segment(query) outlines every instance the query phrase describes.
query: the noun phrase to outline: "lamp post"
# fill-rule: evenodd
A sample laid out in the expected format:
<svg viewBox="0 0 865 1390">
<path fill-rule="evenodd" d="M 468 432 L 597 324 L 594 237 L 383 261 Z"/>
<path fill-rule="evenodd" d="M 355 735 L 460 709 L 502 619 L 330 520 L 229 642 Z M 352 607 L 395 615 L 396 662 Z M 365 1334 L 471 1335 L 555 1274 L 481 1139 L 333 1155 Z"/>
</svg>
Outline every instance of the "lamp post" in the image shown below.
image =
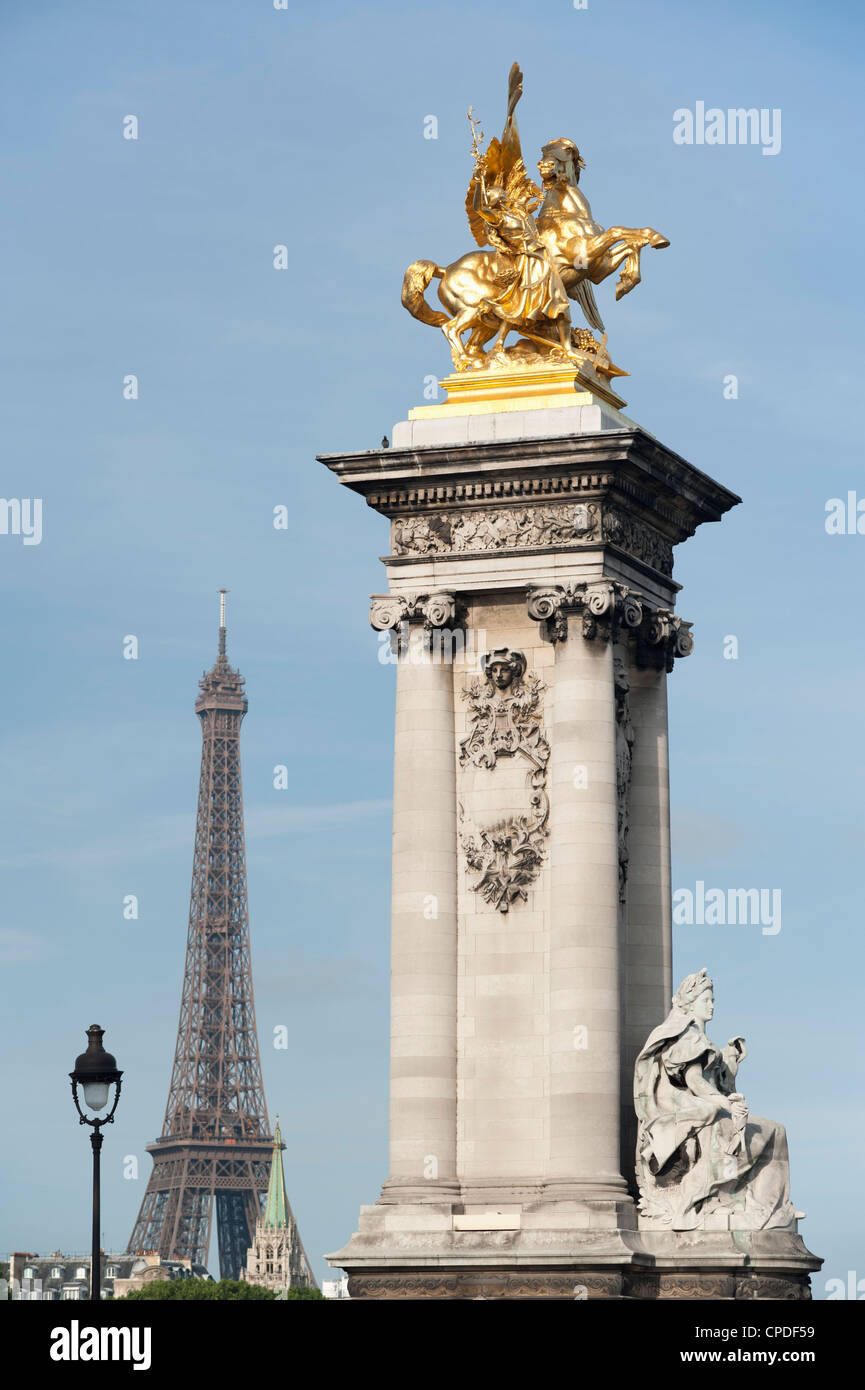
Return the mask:
<svg viewBox="0 0 865 1390">
<path fill-rule="evenodd" d="M 102 1048 L 103 1028 L 93 1024 L 87 1031 L 88 1049 L 77 1057 L 74 1070 L 70 1074 L 73 1098 L 79 1117 L 79 1123 L 91 1126 L 92 1131 L 90 1136 L 93 1156 L 93 1212 L 90 1299 L 98 1301 L 101 1296 L 100 1218 L 100 1153 L 103 1141 L 102 1126 L 113 1122 L 120 1094 L 122 1072 L 117 1069 L 115 1057 Z M 95 1112 L 103 1111 L 108 1104 L 111 1085 L 116 1088 L 110 1110 L 101 1118 L 91 1118 L 84 1114 L 79 1103 L 78 1086 L 82 1088 L 85 1107 Z"/>
</svg>

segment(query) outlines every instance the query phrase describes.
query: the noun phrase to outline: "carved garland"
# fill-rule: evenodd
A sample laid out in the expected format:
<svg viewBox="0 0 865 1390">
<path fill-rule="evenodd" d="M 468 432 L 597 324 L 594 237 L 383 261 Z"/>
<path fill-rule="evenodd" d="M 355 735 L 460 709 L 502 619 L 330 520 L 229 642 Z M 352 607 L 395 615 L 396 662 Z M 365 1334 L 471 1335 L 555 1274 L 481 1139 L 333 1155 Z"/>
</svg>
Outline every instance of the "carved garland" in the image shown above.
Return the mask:
<svg viewBox="0 0 865 1390">
<path fill-rule="evenodd" d="M 549 811 L 546 780 L 550 749 L 542 730 L 541 681 L 535 674 L 526 675 L 526 659 L 522 653 L 502 647 L 482 657 L 483 677 L 476 678 L 461 693 L 470 705 L 471 732 L 460 742 L 460 767 L 472 766 L 494 770 L 500 757 L 521 756 L 529 765 L 528 781 L 530 809 L 526 814 L 504 817 L 493 825 L 461 828 L 460 839 L 468 867 L 478 875 L 471 888 L 503 914 L 516 902 L 527 900 L 527 887 L 537 879 L 544 859 Z M 460 822 L 465 825 L 464 811 L 460 805 Z"/>
<path fill-rule="evenodd" d="M 629 836 L 632 760 L 635 732 L 630 716 L 629 690 L 630 686 L 625 663 L 621 657 L 616 655 L 613 662 L 616 724 L 615 747 L 617 802 L 619 893 L 620 903 L 624 906 L 627 900 L 627 885 L 629 861 Z"/>
</svg>

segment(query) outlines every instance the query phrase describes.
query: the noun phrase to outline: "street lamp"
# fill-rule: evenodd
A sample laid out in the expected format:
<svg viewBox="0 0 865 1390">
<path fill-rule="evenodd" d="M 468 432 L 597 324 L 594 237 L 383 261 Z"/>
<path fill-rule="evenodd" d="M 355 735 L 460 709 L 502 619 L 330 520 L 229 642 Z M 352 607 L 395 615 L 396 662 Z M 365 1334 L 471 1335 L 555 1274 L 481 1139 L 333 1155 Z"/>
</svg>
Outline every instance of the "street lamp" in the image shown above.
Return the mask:
<svg viewBox="0 0 865 1390">
<path fill-rule="evenodd" d="M 113 1122 L 120 1094 L 122 1072 L 117 1069 L 115 1057 L 102 1048 L 103 1029 L 96 1024 L 87 1029 L 88 1049 L 77 1057 L 74 1070 L 70 1074 L 73 1098 L 79 1117 L 79 1123 L 91 1126 L 92 1132 L 90 1136 L 93 1154 L 93 1213 L 90 1299 L 99 1301 L 101 1295 L 100 1220 L 100 1153 L 103 1141 L 102 1126 Z M 82 1088 L 85 1107 L 95 1112 L 103 1111 L 108 1104 L 111 1085 L 116 1088 L 110 1111 L 101 1118 L 89 1118 L 81 1109 L 78 1096 L 78 1086 Z"/>
</svg>

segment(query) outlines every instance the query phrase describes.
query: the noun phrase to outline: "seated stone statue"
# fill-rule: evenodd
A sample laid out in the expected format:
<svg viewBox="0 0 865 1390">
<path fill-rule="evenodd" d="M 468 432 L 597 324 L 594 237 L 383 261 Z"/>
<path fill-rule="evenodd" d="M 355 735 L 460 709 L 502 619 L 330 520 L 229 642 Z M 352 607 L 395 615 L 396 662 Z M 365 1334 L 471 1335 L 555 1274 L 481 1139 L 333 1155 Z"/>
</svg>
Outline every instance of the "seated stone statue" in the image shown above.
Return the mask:
<svg viewBox="0 0 865 1390">
<path fill-rule="evenodd" d="M 672 1010 L 662 1024 L 652 1032 L 636 1061 L 634 1083 L 635 1105 L 639 1122 L 636 1161 L 642 1227 L 678 1230 L 712 1229 L 755 1230 L 780 1227 L 796 1231 L 795 1220 L 805 1214 L 793 1208 L 789 1193 L 789 1169 L 786 1133 L 780 1124 L 750 1115 L 744 1098 L 736 1089 L 736 1074 L 746 1054 L 743 1037 L 732 1038 L 725 1048 L 717 1049 L 704 1030 L 714 1011 L 713 985 L 705 969 L 684 979 L 674 996 Z"/>
</svg>

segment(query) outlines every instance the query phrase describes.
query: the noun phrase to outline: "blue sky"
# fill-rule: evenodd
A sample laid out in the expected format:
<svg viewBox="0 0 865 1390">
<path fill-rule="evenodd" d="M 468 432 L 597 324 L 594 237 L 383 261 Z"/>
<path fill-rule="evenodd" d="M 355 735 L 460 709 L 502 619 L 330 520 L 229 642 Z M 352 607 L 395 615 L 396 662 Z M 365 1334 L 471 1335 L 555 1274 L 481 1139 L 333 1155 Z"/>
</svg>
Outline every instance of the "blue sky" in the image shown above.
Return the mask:
<svg viewBox="0 0 865 1390">
<path fill-rule="evenodd" d="M 44 499 L 41 545 L 1 535 L 4 679 L 0 731 L 2 916 L 0 924 L 7 1116 L 0 1188 L 0 1248 L 84 1250 L 88 1242 L 89 1148 L 73 1114 L 66 1075 L 95 1020 L 127 1075 L 117 1122 L 105 1141 L 105 1246 L 125 1246 L 150 1168 L 143 1146 L 159 1133 L 173 1052 L 184 950 L 200 740 L 193 708 L 199 674 L 215 655 L 218 586 L 229 586 L 229 655 L 248 679 L 243 755 L 256 1000 L 269 1112 L 281 1115 L 289 1193 L 319 1277 L 386 1176 L 387 968 L 393 668 L 378 664 L 366 596 L 382 589 L 387 524 L 315 462 L 315 453 L 371 447 L 422 398 L 424 376 L 450 369 L 442 335 L 408 318 L 398 302 L 402 270 L 418 256 L 445 263 L 471 247 L 462 205 L 470 169 L 466 107 L 472 102 L 489 135 L 501 126 L 507 68 L 518 58 L 526 76 L 519 124 L 528 157 L 559 134 L 575 138 L 587 162 L 582 184 L 600 222 L 658 226 L 673 244 L 644 256 L 644 283 L 617 305 L 610 281 L 597 291 L 632 417 L 745 500 L 678 550 L 675 573 L 698 646 L 670 679 L 675 884 L 781 888 L 784 927 L 677 927 L 676 976 L 706 965 L 716 980 L 715 1036 L 745 1033 L 751 1050 L 740 1079 L 754 1111 L 786 1123 L 805 1240 L 827 1263 L 814 1285 L 865 1267 L 858 1192 L 862 1122 L 862 579 L 865 536 L 825 534 L 826 500 L 865 490 L 859 410 L 861 292 L 850 228 L 861 224 L 858 55 L 864 26 L 858 5 L 734 0 L 722 7 L 682 0 L 569 3 L 298 6 L 275 12 L 271 0 L 8 4 L 2 14 L 3 231 L 3 496 Z M 673 111 L 695 105 L 781 109 L 782 148 L 675 145 Z M 291 270 L 273 270 L 273 246 L 291 247 Z M 273 790 L 274 764 L 290 765 L 290 789 Z M 122 1179 L 124 1156 L 140 1157 L 139 1181 Z M 122 899 L 139 896 L 139 920 L 123 920 Z M 125 635 L 139 637 L 139 660 L 122 659 Z M 127 114 L 139 117 L 139 140 L 121 138 Z M 287 532 L 271 526 L 277 504 L 292 514 Z M 138 376 L 139 399 L 123 399 L 123 377 Z M 288 1052 L 271 1046 L 278 1024 L 290 1031 Z M 738 400 L 723 398 L 726 375 L 738 376 Z M 738 660 L 723 659 L 728 634 L 739 637 Z M 438 140 L 422 138 L 428 114 L 438 117 Z"/>
</svg>

